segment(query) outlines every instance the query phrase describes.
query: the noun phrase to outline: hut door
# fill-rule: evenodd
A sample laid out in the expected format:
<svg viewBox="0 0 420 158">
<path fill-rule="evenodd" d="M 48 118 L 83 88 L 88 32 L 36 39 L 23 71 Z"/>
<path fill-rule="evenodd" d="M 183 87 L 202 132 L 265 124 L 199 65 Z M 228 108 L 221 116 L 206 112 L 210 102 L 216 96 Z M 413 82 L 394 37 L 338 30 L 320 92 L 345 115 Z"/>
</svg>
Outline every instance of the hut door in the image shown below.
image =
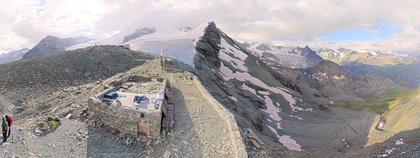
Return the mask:
<svg viewBox="0 0 420 158">
<path fill-rule="evenodd" d="M 147 142 L 147 139 L 148 141 L 150 131 L 149 130 L 149 124 L 144 120 L 142 120 L 138 122 L 138 136 L 139 140 L 143 142 Z"/>
</svg>

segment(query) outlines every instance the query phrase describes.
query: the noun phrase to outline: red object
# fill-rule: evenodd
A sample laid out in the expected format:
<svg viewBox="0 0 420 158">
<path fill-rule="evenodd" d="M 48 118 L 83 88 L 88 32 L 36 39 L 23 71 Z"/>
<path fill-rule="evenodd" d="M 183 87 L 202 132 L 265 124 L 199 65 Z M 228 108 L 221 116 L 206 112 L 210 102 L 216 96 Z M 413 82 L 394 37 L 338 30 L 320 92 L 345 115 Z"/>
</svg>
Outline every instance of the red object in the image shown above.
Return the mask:
<svg viewBox="0 0 420 158">
<path fill-rule="evenodd" d="M 9 117 L 9 127 L 11 127 L 13 121 L 13 117 L 12 113 Z"/>
</svg>

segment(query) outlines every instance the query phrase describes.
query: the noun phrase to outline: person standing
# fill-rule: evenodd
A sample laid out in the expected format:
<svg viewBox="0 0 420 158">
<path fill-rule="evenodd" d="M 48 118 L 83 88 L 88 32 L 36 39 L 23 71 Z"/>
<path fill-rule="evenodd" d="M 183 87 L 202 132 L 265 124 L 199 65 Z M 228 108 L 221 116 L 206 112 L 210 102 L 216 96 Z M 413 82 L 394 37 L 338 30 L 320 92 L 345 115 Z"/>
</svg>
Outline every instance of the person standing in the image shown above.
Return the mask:
<svg viewBox="0 0 420 158">
<path fill-rule="evenodd" d="M 8 125 L 7 138 L 9 138 L 11 131 L 12 124 L 13 120 L 13 116 L 11 114 L 10 116 L 6 115 L 6 120 Z"/>
<path fill-rule="evenodd" d="M 7 134 L 9 126 L 8 125 L 8 121 L 6 120 L 6 116 L 5 116 L 3 117 L 2 118 L 2 126 L 3 138 L 3 142 L 4 144 L 7 140 Z"/>
</svg>

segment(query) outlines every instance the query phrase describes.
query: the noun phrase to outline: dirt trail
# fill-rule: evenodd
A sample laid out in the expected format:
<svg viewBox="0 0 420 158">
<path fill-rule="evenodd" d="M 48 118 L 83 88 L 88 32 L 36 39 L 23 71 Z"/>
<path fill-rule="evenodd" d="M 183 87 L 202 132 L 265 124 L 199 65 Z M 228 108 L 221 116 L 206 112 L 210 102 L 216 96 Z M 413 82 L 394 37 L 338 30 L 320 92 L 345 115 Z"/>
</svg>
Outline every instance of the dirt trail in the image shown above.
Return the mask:
<svg viewBox="0 0 420 158">
<path fill-rule="evenodd" d="M 203 147 L 202 152 L 204 157 L 232 157 L 231 142 L 229 137 L 228 130 L 224 124 L 224 122 L 221 118 L 220 114 L 215 111 L 198 91 L 196 86 L 191 79 L 188 83 L 180 78 L 179 74 L 174 74 L 174 79 L 172 82 L 174 88 L 180 90 L 174 94 L 175 101 L 175 105 L 180 105 L 175 107 L 179 110 L 175 114 L 181 114 L 181 116 L 176 117 L 176 128 L 180 129 L 187 118 L 181 118 L 187 115 L 191 116 L 192 129 L 196 134 L 198 138 L 198 144 Z M 185 111 L 189 112 L 184 114 L 180 111 Z M 182 107 L 183 101 L 186 105 Z"/>
</svg>

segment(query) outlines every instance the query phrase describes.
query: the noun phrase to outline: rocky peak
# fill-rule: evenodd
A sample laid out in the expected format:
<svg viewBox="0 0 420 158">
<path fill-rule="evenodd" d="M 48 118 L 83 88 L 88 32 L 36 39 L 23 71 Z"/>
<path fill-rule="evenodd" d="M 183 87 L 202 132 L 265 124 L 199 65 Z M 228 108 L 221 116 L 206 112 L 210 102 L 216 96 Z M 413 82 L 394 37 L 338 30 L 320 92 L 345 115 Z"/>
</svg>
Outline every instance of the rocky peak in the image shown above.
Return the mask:
<svg viewBox="0 0 420 158">
<path fill-rule="evenodd" d="M 310 62 L 315 64 L 319 63 L 323 61 L 323 58 L 321 57 L 314 51 L 308 46 L 306 46 L 300 51 L 302 51 L 302 55 L 306 57 Z"/>
<path fill-rule="evenodd" d="M 209 22 L 208 26 L 206 27 L 203 35 L 196 44 L 196 48 L 197 52 L 195 57 L 194 58 L 194 66 L 199 69 L 210 66 L 220 67 L 219 59 L 218 58 L 218 54 L 220 49 L 219 45 L 221 41 L 221 38 L 223 33 L 219 30 L 214 22 Z"/>
<path fill-rule="evenodd" d="M 23 59 L 30 59 L 35 57 L 42 56 L 59 52 L 65 51 L 65 48 L 74 45 L 87 42 L 91 40 L 91 39 L 85 37 L 67 38 L 61 38 L 49 35 L 44 38 L 34 47 L 26 53 L 23 55 Z"/>
<path fill-rule="evenodd" d="M 148 34 L 154 33 L 157 30 L 154 28 L 148 27 L 144 27 L 146 28 L 136 29 L 132 34 L 125 36 L 122 43 L 125 43 L 132 40 Z"/>
<path fill-rule="evenodd" d="M 46 41 L 59 40 L 59 38 L 55 36 L 49 35 L 46 36 L 46 37 L 41 40 L 41 42 L 45 41 L 44 42 Z"/>
<path fill-rule="evenodd" d="M 312 76 L 319 79 L 334 78 L 349 78 L 353 76 L 345 69 L 339 65 L 333 62 L 328 60 L 324 60 L 310 69 Z M 337 77 L 334 77 L 335 76 Z"/>
</svg>

